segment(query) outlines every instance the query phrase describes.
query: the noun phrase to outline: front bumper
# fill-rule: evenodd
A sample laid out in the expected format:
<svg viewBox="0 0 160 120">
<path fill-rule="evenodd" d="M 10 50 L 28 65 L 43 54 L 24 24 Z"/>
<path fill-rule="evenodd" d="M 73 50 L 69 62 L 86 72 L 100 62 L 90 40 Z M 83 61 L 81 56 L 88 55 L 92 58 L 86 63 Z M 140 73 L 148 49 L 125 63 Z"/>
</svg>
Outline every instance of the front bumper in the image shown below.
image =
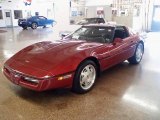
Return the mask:
<svg viewBox="0 0 160 120">
<path fill-rule="evenodd" d="M 28 81 L 25 79 L 26 77 L 30 78 L 32 77 L 26 76 L 24 75 L 17 72 L 16 72 L 4 67 L 3 70 L 4 75 L 13 83 L 20 86 L 30 89 L 34 90 L 35 91 L 43 91 L 51 89 L 61 88 L 65 87 L 70 88 L 72 85 L 73 78 L 74 74 L 74 72 L 65 74 L 67 75 L 71 75 L 72 76 L 68 78 L 63 80 L 59 80 L 60 76 L 51 77 L 49 78 L 39 79 L 33 78 L 33 81 Z"/>
</svg>

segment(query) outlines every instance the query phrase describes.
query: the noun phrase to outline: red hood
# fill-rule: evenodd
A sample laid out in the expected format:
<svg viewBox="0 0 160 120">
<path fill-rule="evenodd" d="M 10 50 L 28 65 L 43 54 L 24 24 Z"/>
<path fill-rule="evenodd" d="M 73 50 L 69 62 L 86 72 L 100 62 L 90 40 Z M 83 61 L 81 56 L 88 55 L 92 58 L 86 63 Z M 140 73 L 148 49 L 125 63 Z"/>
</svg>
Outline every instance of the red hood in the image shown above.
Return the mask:
<svg viewBox="0 0 160 120">
<path fill-rule="evenodd" d="M 72 64 L 72 56 L 78 55 L 79 52 L 84 50 L 93 48 L 102 45 L 99 43 L 87 43 L 84 41 L 77 41 L 70 40 L 72 41 L 58 41 L 52 42 L 46 41 L 48 42 L 42 42 L 34 44 L 25 48 L 16 54 L 5 63 L 7 66 L 13 69 L 32 76 L 37 77 L 43 77 L 47 75 L 49 76 L 54 75 L 60 74 L 62 73 L 56 71 L 60 71 L 62 65 L 65 64 L 66 60 L 69 60 L 70 64 Z M 35 70 L 37 71 L 38 68 L 42 73 L 38 74 L 37 72 L 35 75 Z M 57 70 L 51 70 L 55 68 Z M 50 71 L 54 71 L 54 73 L 52 72 Z"/>
</svg>

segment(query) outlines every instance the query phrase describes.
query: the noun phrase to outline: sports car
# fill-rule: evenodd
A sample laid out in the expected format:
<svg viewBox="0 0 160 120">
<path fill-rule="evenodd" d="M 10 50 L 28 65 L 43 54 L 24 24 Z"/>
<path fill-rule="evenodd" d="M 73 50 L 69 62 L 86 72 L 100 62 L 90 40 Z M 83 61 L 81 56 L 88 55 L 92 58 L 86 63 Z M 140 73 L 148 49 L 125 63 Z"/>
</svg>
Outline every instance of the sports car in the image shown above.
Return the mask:
<svg viewBox="0 0 160 120">
<path fill-rule="evenodd" d="M 85 93 L 91 90 L 96 82 L 96 78 L 100 75 L 100 72 L 105 70 L 123 61 L 128 60 L 129 63 L 133 64 L 137 64 L 141 61 L 144 51 L 144 44 L 142 39 L 138 35 L 128 31 L 127 27 L 120 25 L 106 25 L 86 25 L 77 30 L 73 33 L 67 36 L 60 40 L 56 41 L 47 41 L 36 43 L 25 48 L 20 51 L 14 55 L 4 63 L 3 73 L 10 81 L 17 85 L 37 91 L 44 91 L 49 89 L 64 88 L 71 88 L 74 92 L 79 93 Z"/>
<path fill-rule="evenodd" d="M 54 26 L 52 25 L 56 23 L 57 22 L 51 19 L 47 19 L 46 17 L 42 16 L 33 16 L 31 17 L 30 17 L 26 19 L 19 19 L 18 21 L 18 25 L 24 29 L 27 29 L 27 27 L 32 27 L 30 28 L 35 29 L 40 26 L 46 27 L 48 25 Z"/>
</svg>

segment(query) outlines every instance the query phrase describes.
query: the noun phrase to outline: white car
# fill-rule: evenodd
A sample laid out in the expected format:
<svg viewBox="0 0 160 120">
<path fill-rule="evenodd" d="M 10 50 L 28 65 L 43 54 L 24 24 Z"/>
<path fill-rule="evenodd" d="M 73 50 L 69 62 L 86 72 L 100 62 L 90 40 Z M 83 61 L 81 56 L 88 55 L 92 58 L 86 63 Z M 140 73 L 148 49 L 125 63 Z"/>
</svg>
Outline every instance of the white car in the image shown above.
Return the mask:
<svg viewBox="0 0 160 120">
<path fill-rule="evenodd" d="M 59 36 L 63 38 L 65 36 L 73 32 L 79 28 L 83 25 L 94 24 L 105 24 L 106 23 L 104 19 L 105 18 L 98 18 L 94 17 L 96 18 L 85 18 L 79 21 L 75 24 L 71 25 L 70 26 L 67 30 L 63 31 L 61 31 L 59 32 Z"/>
</svg>

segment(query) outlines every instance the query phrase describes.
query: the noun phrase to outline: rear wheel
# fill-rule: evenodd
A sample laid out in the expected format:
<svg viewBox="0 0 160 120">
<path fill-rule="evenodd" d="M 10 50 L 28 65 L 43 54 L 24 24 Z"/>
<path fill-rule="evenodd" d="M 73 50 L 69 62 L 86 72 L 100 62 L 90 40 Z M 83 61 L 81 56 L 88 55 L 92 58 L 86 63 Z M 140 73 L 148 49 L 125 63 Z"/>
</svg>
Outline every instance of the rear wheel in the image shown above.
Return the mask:
<svg viewBox="0 0 160 120">
<path fill-rule="evenodd" d="M 129 63 L 133 64 L 137 64 L 140 63 L 141 60 L 143 56 L 144 50 L 144 45 L 142 43 L 138 43 L 137 48 L 136 46 L 136 50 L 134 54 L 131 58 L 128 59 Z"/>
<path fill-rule="evenodd" d="M 97 68 L 96 64 L 92 61 L 90 60 L 86 60 L 88 61 L 83 62 L 78 68 L 75 74 L 74 80 L 73 83 L 72 90 L 77 93 L 85 93 L 92 89 L 93 85 L 94 86 L 97 75 Z"/>
<path fill-rule="evenodd" d="M 32 23 L 31 27 L 32 29 L 36 29 L 38 27 L 37 23 Z"/>
<path fill-rule="evenodd" d="M 44 25 L 43 28 L 46 28 L 46 25 Z"/>
</svg>

